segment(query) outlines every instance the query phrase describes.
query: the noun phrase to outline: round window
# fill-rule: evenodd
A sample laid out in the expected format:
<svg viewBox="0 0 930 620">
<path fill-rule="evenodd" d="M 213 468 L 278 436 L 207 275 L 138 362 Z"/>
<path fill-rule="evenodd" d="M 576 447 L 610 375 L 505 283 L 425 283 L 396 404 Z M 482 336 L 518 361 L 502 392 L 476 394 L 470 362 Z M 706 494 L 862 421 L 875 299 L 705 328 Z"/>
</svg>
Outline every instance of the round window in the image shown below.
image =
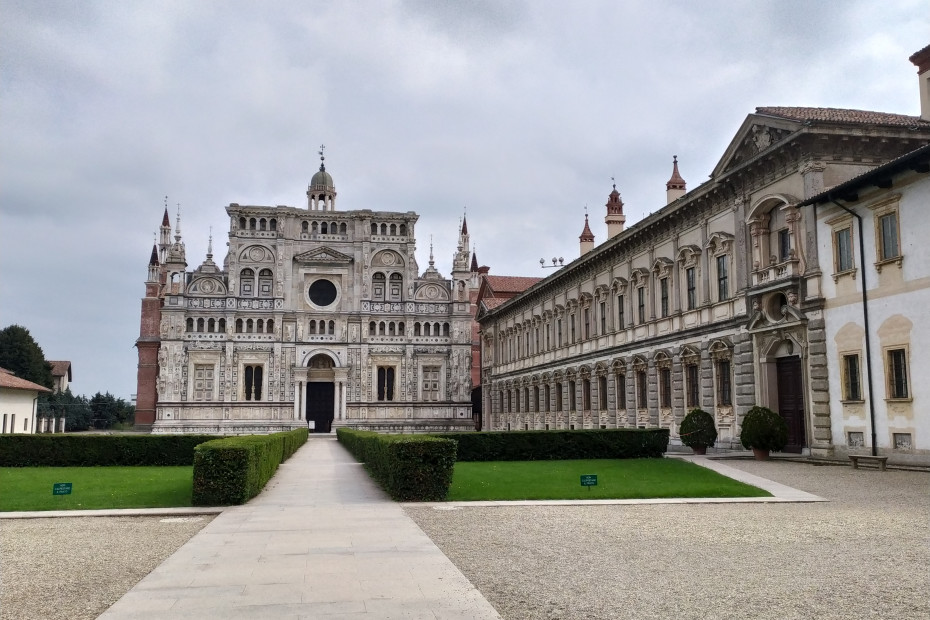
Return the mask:
<svg viewBox="0 0 930 620">
<path fill-rule="evenodd" d="M 323 307 L 331 305 L 335 300 L 337 296 L 337 288 L 331 281 L 324 279 L 314 281 L 309 288 L 309 297 L 312 303 L 318 306 Z"/>
</svg>

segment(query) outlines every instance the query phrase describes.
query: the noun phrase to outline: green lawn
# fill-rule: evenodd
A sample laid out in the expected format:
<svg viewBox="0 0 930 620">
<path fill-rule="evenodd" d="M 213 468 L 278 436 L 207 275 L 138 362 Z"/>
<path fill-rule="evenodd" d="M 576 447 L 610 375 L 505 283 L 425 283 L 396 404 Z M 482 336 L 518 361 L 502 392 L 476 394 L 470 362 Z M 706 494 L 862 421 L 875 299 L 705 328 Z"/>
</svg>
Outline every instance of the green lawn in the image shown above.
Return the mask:
<svg viewBox="0 0 930 620">
<path fill-rule="evenodd" d="M 0 511 L 62 510 L 191 506 L 193 466 L 169 467 L 54 467 L 0 468 Z M 72 494 L 52 496 L 53 484 L 63 482 L 72 482 Z"/>
<path fill-rule="evenodd" d="M 769 497 L 771 493 L 733 480 L 703 467 L 674 459 L 624 459 L 610 460 L 521 461 L 517 462 L 457 462 L 447 500 L 454 501 L 548 499 L 621 499 L 727 497 Z M 597 486 L 581 487 L 580 476 L 589 474 L 597 474 Z"/>
</svg>

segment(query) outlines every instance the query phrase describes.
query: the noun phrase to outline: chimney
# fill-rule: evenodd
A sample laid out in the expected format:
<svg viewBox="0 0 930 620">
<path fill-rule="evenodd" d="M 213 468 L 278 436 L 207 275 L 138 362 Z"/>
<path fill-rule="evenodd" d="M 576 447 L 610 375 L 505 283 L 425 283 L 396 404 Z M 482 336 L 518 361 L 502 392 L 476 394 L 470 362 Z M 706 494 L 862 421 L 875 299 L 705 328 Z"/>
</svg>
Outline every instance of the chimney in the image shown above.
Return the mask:
<svg viewBox="0 0 930 620">
<path fill-rule="evenodd" d="M 589 226 L 587 213 L 585 216 L 585 224 L 582 233 L 579 237 L 580 243 L 580 255 L 584 255 L 593 249 L 595 244 L 595 238 Z"/>
<path fill-rule="evenodd" d="M 913 54 L 909 59 L 918 69 L 919 88 L 920 98 L 920 119 L 926 121 L 930 121 L 930 44 L 919 51 Z"/>
<path fill-rule="evenodd" d="M 667 190 L 667 204 L 669 204 L 686 194 L 686 183 L 679 173 L 677 161 L 677 154 L 673 158 L 673 170 L 671 178 L 666 184 Z"/>
</svg>

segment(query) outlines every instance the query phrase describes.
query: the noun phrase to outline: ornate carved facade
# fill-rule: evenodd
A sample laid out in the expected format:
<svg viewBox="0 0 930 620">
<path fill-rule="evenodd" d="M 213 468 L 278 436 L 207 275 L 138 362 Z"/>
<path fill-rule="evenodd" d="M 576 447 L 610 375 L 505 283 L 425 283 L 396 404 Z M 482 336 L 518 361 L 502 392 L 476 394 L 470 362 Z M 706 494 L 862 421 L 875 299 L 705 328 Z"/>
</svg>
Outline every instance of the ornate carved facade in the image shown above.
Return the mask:
<svg viewBox="0 0 930 620">
<path fill-rule="evenodd" d="M 188 272 L 179 220 L 173 243 L 166 210 L 159 243 L 153 250 L 143 306 L 140 338 L 137 424 L 154 432 L 263 433 L 309 425 L 312 430 L 325 433 L 338 426 L 401 431 L 462 430 L 472 428 L 470 390 L 471 339 L 469 241 L 466 227 L 462 227 L 451 279 L 442 278 L 433 263 L 420 275 L 414 254 L 417 214 L 364 210 L 336 211 L 333 179 L 321 164 L 307 191 L 308 208 L 229 205 L 229 251 L 221 267 L 213 263 L 212 245 L 202 266 Z"/>
</svg>

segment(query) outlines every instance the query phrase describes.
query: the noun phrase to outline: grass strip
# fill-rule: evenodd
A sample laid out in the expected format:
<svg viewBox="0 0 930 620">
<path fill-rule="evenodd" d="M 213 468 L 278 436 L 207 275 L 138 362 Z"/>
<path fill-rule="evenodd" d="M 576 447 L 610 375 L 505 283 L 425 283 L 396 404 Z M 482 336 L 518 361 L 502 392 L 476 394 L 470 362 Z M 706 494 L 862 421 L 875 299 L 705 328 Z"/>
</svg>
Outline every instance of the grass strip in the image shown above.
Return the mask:
<svg viewBox="0 0 930 620">
<path fill-rule="evenodd" d="M 97 509 L 174 507 L 191 506 L 192 481 L 192 466 L 136 466 L 112 466 L 108 467 L 44 467 L 0 468 L 0 511 L 86 510 Z M 68 495 L 52 495 L 53 484 L 63 482 L 72 482 L 72 493 Z"/>
<path fill-rule="evenodd" d="M 591 460 L 459 462 L 455 465 L 452 483 L 446 499 L 451 501 L 574 499 L 720 498 L 725 497 L 767 497 L 772 495 L 761 489 L 733 480 L 706 468 L 674 459 L 621 459 L 617 460 Z M 597 486 L 581 487 L 581 475 L 597 474 Z"/>
</svg>

